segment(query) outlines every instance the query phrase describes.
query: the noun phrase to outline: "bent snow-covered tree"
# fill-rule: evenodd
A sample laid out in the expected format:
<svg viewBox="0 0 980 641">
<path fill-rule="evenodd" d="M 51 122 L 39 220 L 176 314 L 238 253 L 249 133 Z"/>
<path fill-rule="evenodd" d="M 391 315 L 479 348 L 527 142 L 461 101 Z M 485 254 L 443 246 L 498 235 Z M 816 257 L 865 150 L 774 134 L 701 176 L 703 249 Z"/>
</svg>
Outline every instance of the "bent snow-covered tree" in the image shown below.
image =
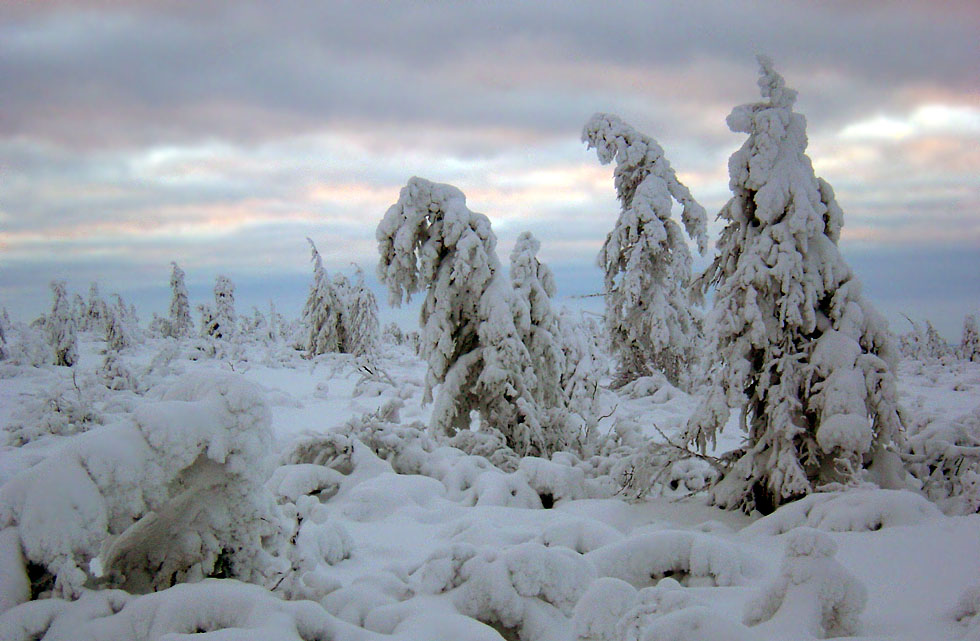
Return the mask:
<svg viewBox="0 0 980 641">
<path fill-rule="evenodd" d="M 718 255 L 700 279 L 701 288 L 716 286 L 713 308 L 708 318 L 709 351 L 718 361 L 710 370 L 707 397 L 688 422 L 688 439 L 704 450 L 728 421 L 730 406 L 741 408 L 740 424 L 747 433 L 747 443 L 727 475 L 713 490 L 714 501 L 728 507 L 756 508 L 764 513 L 825 483 L 848 480 L 875 460 L 895 460 L 885 449 L 897 438 L 901 420 L 897 411 L 892 340 L 885 323 L 861 293 L 861 286 L 840 254 L 837 244 L 844 217 L 829 184 L 815 176 L 806 151 L 805 117 L 793 111 L 796 94 L 773 69 L 769 60 L 760 56 L 762 102 L 736 107 L 726 119 L 731 130 L 750 136 L 729 161 L 731 197 L 718 216 L 728 222 L 718 241 Z"/>
<path fill-rule="evenodd" d="M 380 257 L 378 272 L 381 281 L 388 287 L 391 303 L 397 306 L 424 289 L 425 297 L 420 314 L 422 354 L 428 364 L 424 399 L 431 402 L 433 387 L 442 384 L 432 413 L 432 429 L 450 435 L 470 427 L 470 411 L 476 411 L 487 426 L 500 432 L 510 447 L 520 454 L 548 453 L 548 438 L 544 434 L 534 393 L 536 382 L 530 355 L 514 324 L 513 290 L 504 277 L 495 251 L 496 241 L 487 216 L 468 210 L 463 193 L 452 185 L 438 184 L 415 177 L 401 191 L 398 202 L 389 208 L 377 229 Z"/>
<path fill-rule="evenodd" d="M 170 281 L 172 295 L 169 313 L 169 335 L 173 337 L 183 337 L 189 335 L 192 325 L 188 295 L 185 283 L 185 273 L 175 262 L 171 262 L 172 270 Z"/>
<path fill-rule="evenodd" d="M 614 228 L 608 235 L 598 257 L 604 276 L 606 323 L 619 364 L 617 383 L 621 385 L 651 373 L 651 368 L 662 371 L 671 383 L 686 386 L 690 379 L 688 371 L 694 360 L 702 320 L 690 300 L 691 255 L 680 227 L 670 216 L 674 199 L 682 205 L 682 221 L 687 234 L 696 241 L 700 252 L 706 251 L 706 212 L 693 198 L 688 188 L 680 182 L 658 143 L 613 115 L 599 113 L 593 116 L 585 125 L 582 136 L 604 165 L 615 160 L 614 180 L 621 211 Z"/>
</svg>

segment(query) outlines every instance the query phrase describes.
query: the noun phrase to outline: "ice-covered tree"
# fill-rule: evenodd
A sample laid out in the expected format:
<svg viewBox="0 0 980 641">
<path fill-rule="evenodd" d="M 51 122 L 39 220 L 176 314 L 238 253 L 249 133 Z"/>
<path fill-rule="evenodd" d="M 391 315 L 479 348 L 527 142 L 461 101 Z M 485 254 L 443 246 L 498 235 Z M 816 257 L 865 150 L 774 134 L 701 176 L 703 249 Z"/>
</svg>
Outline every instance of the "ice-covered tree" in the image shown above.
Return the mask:
<svg viewBox="0 0 980 641">
<path fill-rule="evenodd" d="M 104 337 L 107 351 L 118 353 L 128 346 L 130 342 L 126 325 L 125 319 L 121 318 L 118 310 L 109 307 L 106 312 L 104 320 L 105 330 Z"/>
<path fill-rule="evenodd" d="M 940 359 L 951 354 L 951 350 L 949 344 L 945 341 L 930 321 L 927 320 L 925 332 L 926 350 L 931 357 Z"/>
<path fill-rule="evenodd" d="M 234 295 L 235 286 L 229 278 L 223 275 L 218 275 L 215 281 L 214 291 L 215 305 L 213 319 L 214 330 L 210 334 L 217 338 L 231 338 L 236 332 L 237 318 Z"/>
<path fill-rule="evenodd" d="M 611 335 L 611 345 L 620 363 L 616 382 L 621 385 L 651 372 L 651 368 L 662 371 L 673 384 L 685 384 L 689 379 L 688 371 L 694 360 L 701 323 L 700 315 L 691 303 L 690 288 L 692 258 L 681 228 L 671 217 L 672 204 L 676 200 L 682 207 L 682 223 L 689 237 L 695 240 L 701 253 L 706 249 L 706 217 L 704 209 L 695 201 L 687 187 L 680 182 L 658 143 L 613 115 L 599 113 L 593 116 L 585 125 L 582 136 L 604 165 L 615 160 L 614 181 L 621 210 L 613 230 L 608 234 L 597 260 L 604 273 L 606 323 Z"/>
<path fill-rule="evenodd" d="M 388 209 L 377 230 L 380 255 L 378 270 L 380 280 L 388 287 L 391 304 L 398 306 L 417 292 L 426 292 L 420 315 L 422 354 L 428 365 L 423 399 L 431 401 L 434 387 L 441 385 L 432 413 L 432 429 L 450 435 L 469 428 L 471 411 L 477 412 L 486 425 L 501 432 L 509 447 L 520 454 L 547 453 L 548 439 L 541 428 L 539 408 L 533 392 L 536 382 L 530 356 L 514 323 L 512 287 L 503 274 L 496 252 L 496 240 L 487 217 L 468 210 L 463 193 L 452 185 L 439 184 L 415 177 L 401 190 L 399 200 Z"/>
<path fill-rule="evenodd" d="M 727 422 L 731 407 L 738 407 L 747 442 L 730 471 L 713 491 L 715 502 L 730 507 L 757 508 L 764 513 L 827 482 L 846 481 L 867 465 L 897 438 L 901 423 L 897 408 L 892 339 L 884 321 L 861 294 L 860 284 L 840 254 L 837 244 L 844 217 L 829 184 L 815 176 L 806 148 L 805 117 L 792 111 L 796 96 L 765 57 L 760 57 L 762 102 L 735 107 L 727 121 L 731 130 L 750 135 L 729 161 L 730 185 L 733 195 L 718 216 L 727 223 L 718 242 L 718 255 L 699 280 L 702 287 L 715 286 L 714 305 L 708 317 L 709 351 L 717 361 L 710 372 L 705 400 L 688 421 L 688 438 L 703 451 Z"/>
<path fill-rule="evenodd" d="M 171 262 L 172 269 L 170 278 L 171 298 L 169 313 L 170 335 L 177 338 L 189 335 L 192 325 L 190 314 L 190 308 L 187 289 L 185 283 L 185 273 L 175 262 Z"/>
<path fill-rule="evenodd" d="M 965 317 L 960 348 L 960 357 L 966 360 L 977 362 L 980 361 L 980 330 L 978 330 L 977 318 L 973 315 L 968 315 Z"/>
<path fill-rule="evenodd" d="M 322 259 L 313 241 L 308 238 L 311 249 L 311 260 L 313 264 L 313 279 L 308 297 L 302 312 L 302 322 L 306 335 L 305 348 L 311 356 L 340 350 L 341 338 L 338 331 L 340 324 L 340 301 L 323 265 Z"/>
<path fill-rule="evenodd" d="M 54 364 L 60 366 L 71 366 L 78 361 L 76 329 L 75 320 L 72 315 L 65 281 L 54 281 L 50 284 L 53 295 L 52 311 L 45 322 L 49 344 L 53 350 Z"/>
</svg>

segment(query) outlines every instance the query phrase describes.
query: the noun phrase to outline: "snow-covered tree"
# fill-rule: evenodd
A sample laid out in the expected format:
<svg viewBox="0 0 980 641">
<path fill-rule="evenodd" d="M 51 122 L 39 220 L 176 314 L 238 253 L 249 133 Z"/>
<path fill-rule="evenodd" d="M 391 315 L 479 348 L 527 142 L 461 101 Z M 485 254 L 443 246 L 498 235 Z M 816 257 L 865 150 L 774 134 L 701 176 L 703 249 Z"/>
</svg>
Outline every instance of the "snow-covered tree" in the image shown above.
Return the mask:
<svg viewBox="0 0 980 641">
<path fill-rule="evenodd" d="M 617 384 L 621 385 L 651 373 L 651 368 L 662 371 L 672 384 L 686 385 L 690 378 L 688 371 L 694 360 L 701 324 L 700 315 L 692 305 L 689 291 L 692 258 L 680 226 L 670 217 L 673 200 L 681 204 L 683 225 L 689 237 L 695 240 L 701 253 L 706 250 L 706 212 L 694 199 L 687 187 L 680 182 L 658 143 L 613 115 L 599 113 L 585 124 L 582 137 L 596 152 L 603 165 L 615 161 L 614 182 L 622 209 L 613 230 L 608 234 L 597 261 L 604 272 L 606 323 L 611 335 L 611 346 L 619 361 Z"/>
<path fill-rule="evenodd" d="M 713 491 L 715 502 L 730 507 L 757 508 L 764 513 L 825 483 L 848 480 L 897 439 L 901 423 L 897 408 L 892 339 L 884 321 L 861 294 L 861 286 L 836 247 L 844 217 L 829 184 L 815 176 L 806 151 L 805 117 L 792 111 L 796 96 L 765 57 L 760 57 L 762 102 L 736 107 L 726 120 L 731 130 L 750 136 L 729 161 L 731 197 L 718 216 L 727 223 L 718 242 L 718 255 L 699 280 L 702 287 L 716 286 L 714 306 L 708 318 L 709 351 L 717 360 L 710 373 L 706 398 L 688 422 L 688 438 L 703 451 L 728 421 L 730 407 L 740 408 L 740 424 L 747 433 L 747 443 L 727 475 Z"/>
<path fill-rule="evenodd" d="M 311 356 L 340 350 L 341 338 L 338 331 L 340 327 L 340 301 L 323 265 L 322 259 L 313 241 L 308 238 L 311 249 L 311 260 L 314 266 L 313 279 L 308 297 L 302 312 L 302 323 L 307 336 L 305 348 Z"/>
<path fill-rule="evenodd" d="M 214 331 L 210 334 L 215 337 L 228 339 L 235 335 L 237 323 L 234 294 L 235 287 L 231 280 L 223 275 L 216 276 L 214 291 L 215 305 L 213 319 Z"/>
<path fill-rule="evenodd" d="M 200 317 L 199 334 L 202 338 L 213 337 L 217 334 L 217 328 L 213 310 L 210 305 L 204 304 L 198 304 L 197 310 Z"/>
<path fill-rule="evenodd" d="M 377 229 L 380 257 L 378 272 L 381 282 L 388 287 L 391 304 L 398 306 L 417 292 L 426 291 L 420 315 L 422 354 L 428 365 L 423 400 L 431 402 L 433 388 L 442 384 L 432 412 L 432 429 L 450 435 L 470 427 L 470 411 L 476 411 L 487 426 L 500 432 L 511 449 L 521 454 L 546 453 L 549 440 L 541 428 L 541 416 L 533 391 L 537 384 L 529 354 L 514 323 L 512 286 L 505 279 L 496 251 L 496 240 L 487 217 L 468 210 L 463 193 L 451 185 L 439 184 L 415 177 L 401 190 L 399 201 L 389 208 Z"/>
<path fill-rule="evenodd" d="M 105 331 L 104 337 L 106 345 L 107 352 L 113 352 L 118 353 L 128 346 L 130 342 L 125 320 L 121 318 L 117 309 L 112 308 L 108 308 L 104 319 Z"/>
<path fill-rule="evenodd" d="M 171 262 L 172 270 L 170 279 L 171 297 L 169 312 L 170 335 L 177 338 L 189 335 L 192 325 L 188 295 L 185 283 L 185 273 L 175 262 Z"/>
<path fill-rule="evenodd" d="M 928 319 L 926 323 L 925 335 L 927 352 L 931 357 L 940 359 L 950 355 L 951 349 L 948 343 L 942 337 L 932 324 Z"/>
<path fill-rule="evenodd" d="M 966 360 L 977 362 L 980 361 L 980 330 L 978 330 L 977 318 L 973 315 L 968 315 L 965 317 L 960 348 L 960 357 Z"/>
<path fill-rule="evenodd" d="M 535 399 L 546 415 L 546 434 L 552 439 L 548 445 L 552 451 L 566 449 L 571 444 L 572 434 L 568 428 L 567 413 L 568 400 L 561 387 L 562 377 L 566 370 L 565 355 L 559 318 L 552 308 L 551 299 L 557 292 L 554 277 L 549 268 L 538 260 L 537 255 L 541 243 L 528 231 L 519 236 L 510 256 L 510 274 L 514 292 L 514 321 L 522 341 L 528 350 L 536 380 L 534 389 Z"/>
<path fill-rule="evenodd" d="M 84 317 L 76 317 L 77 322 L 81 323 L 86 330 L 93 331 L 104 331 L 107 318 L 107 304 L 100 294 L 97 282 L 92 282 L 90 286 L 88 300 L 85 315 Z"/>
<path fill-rule="evenodd" d="M 78 360 L 76 330 L 75 320 L 71 314 L 71 309 L 65 282 L 61 281 L 54 281 L 50 284 L 53 295 L 52 310 L 45 323 L 48 336 L 48 341 L 53 351 L 54 364 L 60 366 L 71 366 Z"/>
<path fill-rule="evenodd" d="M 347 344 L 344 351 L 356 355 L 362 355 L 372 353 L 377 347 L 379 340 L 379 329 L 378 310 L 376 298 L 365 283 L 363 273 L 359 267 L 355 269 L 355 279 L 350 288 L 344 321 L 346 340 Z"/>
<path fill-rule="evenodd" d="M 9 351 L 7 347 L 7 334 L 9 331 L 10 323 L 6 308 L 0 308 L 0 360 L 8 359 Z"/>
</svg>

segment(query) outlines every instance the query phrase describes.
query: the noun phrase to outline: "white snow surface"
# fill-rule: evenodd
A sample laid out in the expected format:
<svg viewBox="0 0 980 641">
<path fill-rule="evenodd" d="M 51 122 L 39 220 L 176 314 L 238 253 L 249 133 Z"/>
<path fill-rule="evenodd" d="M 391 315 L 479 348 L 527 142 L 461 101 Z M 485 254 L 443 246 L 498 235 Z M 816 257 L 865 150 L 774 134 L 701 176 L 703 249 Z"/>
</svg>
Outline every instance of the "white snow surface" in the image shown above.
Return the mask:
<svg viewBox="0 0 980 641">
<path fill-rule="evenodd" d="M 909 419 L 908 435 L 922 456 L 900 487 L 833 487 L 788 504 L 766 518 L 712 508 L 701 490 L 713 479 L 711 466 L 695 458 L 672 462 L 663 474 L 641 477 L 639 463 L 659 460 L 643 446 L 646 438 L 679 440 L 697 399 L 655 376 L 598 395 L 601 434 L 613 439 L 591 458 L 562 452 L 550 458 L 507 458 L 490 435 L 475 432 L 452 440 L 425 431 L 433 407 L 422 403 L 426 365 L 407 345 L 382 344 L 370 359 L 330 353 L 309 359 L 289 346 L 246 340 L 222 360 L 203 356 L 193 339 L 151 338 L 123 349 L 116 358 L 139 384 L 114 390 L 100 377 L 102 333 L 81 331 L 75 367 L 0 361 L 0 424 L 6 444 L 0 447 L 0 639 L 59 641 L 318 639 L 426 641 L 441 640 L 786 640 L 847 636 L 864 640 L 980 639 L 980 516 L 972 509 L 969 480 L 930 477 L 927 463 L 938 450 L 962 455 L 976 437 L 980 363 L 961 360 L 903 361 L 898 371 L 899 395 Z M 740 445 L 734 417 L 719 437 L 713 455 Z M 622 489 L 627 470 L 648 487 L 636 499 Z M 817 438 L 832 443 L 833 431 Z"/>
</svg>

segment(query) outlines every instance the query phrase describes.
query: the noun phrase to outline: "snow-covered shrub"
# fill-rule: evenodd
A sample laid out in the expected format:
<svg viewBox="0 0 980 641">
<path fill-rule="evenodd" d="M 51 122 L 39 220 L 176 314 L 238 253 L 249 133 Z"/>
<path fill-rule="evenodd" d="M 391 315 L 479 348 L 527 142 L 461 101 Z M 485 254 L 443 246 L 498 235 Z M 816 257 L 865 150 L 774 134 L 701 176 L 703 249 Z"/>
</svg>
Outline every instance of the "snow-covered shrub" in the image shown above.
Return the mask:
<svg viewBox="0 0 980 641">
<path fill-rule="evenodd" d="M 421 310 L 422 354 L 428 365 L 424 401 L 432 401 L 432 389 L 441 384 L 432 412 L 432 427 L 435 432 L 448 435 L 470 428 L 470 411 L 476 411 L 487 426 L 502 433 L 509 447 L 521 455 L 547 453 L 552 439 L 542 427 L 542 412 L 533 393 L 537 383 L 530 356 L 515 325 L 512 287 L 506 282 L 495 251 L 496 240 L 487 217 L 467 209 L 464 194 L 454 187 L 413 177 L 386 213 L 377 230 L 380 258 L 378 269 L 379 279 L 388 287 L 391 303 L 396 306 L 422 290 L 427 292 Z"/>
<path fill-rule="evenodd" d="M 93 281 L 90 286 L 88 300 L 84 308 L 84 312 L 81 316 L 76 316 L 76 323 L 80 324 L 82 328 L 89 331 L 100 332 L 104 331 L 109 307 L 104 299 L 100 295 L 98 284 Z"/>
<path fill-rule="evenodd" d="M 104 419 L 93 403 L 94 397 L 92 390 L 86 389 L 84 393 L 73 376 L 72 382 L 60 381 L 42 392 L 32 401 L 24 404 L 14 411 L 11 423 L 7 428 L 8 442 L 13 445 L 22 445 L 49 435 L 66 436 L 87 431 L 102 423 Z"/>
<path fill-rule="evenodd" d="M 50 284 L 53 296 L 52 310 L 45 323 L 49 344 L 53 352 L 53 364 L 60 366 L 72 366 L 78 359 L 77 347 L 76 326 L 71 310 L 66 289 L 66 284 L 62 281 L 55 281 Z"/>
<path fill-rule="evenodd" d="M 747 603 L 743 618 L 745 625 L 754 626 L 771 620 L 773 627 L 823 638 L 856 635 L 860 626 L 860 616 L 867 602 L 867 592 L 864 586 L 834 558 L 838 547 L 829 536 L 813 528 L 798 528 L 785 535 L 786 543 L 785 553 L 779 576 L 756 595 Z"/>
<path fill-rule="evenodd" d="M 202 641 L 218 641 L 232 639 L 275 639 L 279 641 L 312 641 L 318 639 L 345 641 L 366 641 L 377 637 L 332 616 L 318 605 L 309 601 L 285 601 L 260 587 L 231 580 L 210 579 L 191 585 L 179 585 L 152 594 L 134 596 L 118 590 L 88 591 L 77 601 L 71 603 L 57 599 L 25 603 L 0 616 L 0 637 L 7 641 L 89 641 L 164 641 L 187 637 Z"/>
<path fill-rule="evenodd" d="M 115 353 L 117 354 L 130 345 L 130 339 L 127 333 L 126 325 L 116 309 L 112 308 L 108 308 L 106 314 L 104 325 L 104 337 L 107 353 Z"/>
<path fill-rule="evenodd" d="M 592 445 L 599 416 L 599 380 L 605 373 L 599 358 L 600 350 L 598 328 L 587 324 L 579 314 L 563 308 L 558 318 L 564 364 L 559 385 L 563 398 L 567 430 L 579 440 L 579 449 L 583 451 Z"/>
<path fill-rule="evenodd" d="M 884 321 L 861 294 L 861 286 L 836 247 L 844 217 L 829 184 L 815 176 L 806 152 L 805 118 L 792 110 L 797 92 L 787 87 L 768 59 L 760 56 L 760 88 L 765 101 L 736 107 L 727 119 L 730 129 L 750 135 L 729 161 L 731 198 L 718 216 L 728 222 L 718 242 L 719 254 L 700 279 L 701 288 L 716 287 L 713 308 L 708 318 L 708 352 L 715 357 L 704 399 L 688 423 L 687 438 L 704 452 L 728 420 L 731 407 L 739 407 L 748 439 L 744 451 L 711 495 L 719 505 L 770 512 L 781 504 L 811 492 L 818 485 L 851 479 L 898 438 L 901 422 L 897 409 L 893 342 Z"/>
<path fill-rule="evenodd" d="M 946 512 L 952 514 L 970 514 L 980 512 L 980 405 L 965 414 L 958 416 L 949 412 L 933 417 L 916 417 L 916 423 L 924 420 L 924 424 L 910 425 L 906 451 L 901 454 L 908 469 L 922 484 L 922 490 Z"/>
<path fill-rule="evenodd" d="M 980 362 L 980 329 L 978 329 L 977 317 L 971 314 L 965 317 L 961 341 L 959 349 L 959 355 L 962 359 L 975 362 Z"/>
<path fill-rule="evenodd" d="M 106 354 L 100 370 L 98 374 L 105 386 L 111 390 L 131 390 L 136 391 L 139 387 L 135 377 L 132 372 L 125 364 L 116 351 L 110 350 Z"/>
<path fill-rule="evenodd" d="M 601 547 L 623 540 L 623 535 L 618 530 L 600 521 L 589 519 L 577 519 L 573 520 L 562 520 L 546 526 L 538 538 L 541 543 L 547 546 L 562 546 L 576 551 L 581 554 L 585 554 Z"/>
<path fill-rule="evenodd" d="M 0 361 L 7 359 L 9 355 L 9 350 L 7 346 L 7 335 L 10 330 L 10 321 L 5 308 L 0 308 Z"/>
<path fill-rule="evenodd" d="M 674 385 L 685 386 L 692 380 L 689 369 L 694 363 L 701 326 L 700 315 L 692 305 L 689 293 L 692 259 L 680 226 L 670 217 L 674 200 L 683 206 L 682 221 L 688 236 L 697 242 L 699 251 L 703 253 L 707 247 L 706 212 L 693 198 L 688 188 L 680 182 L 658 143 L 613 115 L 596 113 L 585 125 L 581 139 L 596 149 L 600 161 L 605 164 L 615 160 L 614 182 L 622 210 L 613 229 L 608 235 L 597 260 L 604 273 L 606 324 L 611 334 L 612 348 L 619 360 L 618 383 L 623 384 L 650 373 L 652 368 L 663 372 Z"/>
<path fill-rule="evenodd" d="M 538 493 L 543 505 L 547 508 L 562 500 L 572 500 L 586 498 L 589 494 L 586 484 L 585 474 L 582 469 L 550 460 L 534 457 L 525 457 L 520 460 L 518 470 L 526 479 L 529 485 Z"/>
<path fill-rule="evenodd" d="M 168 320 L 169 336 L 177 338 L 188 336 L 191 332 L 192 324 L 190 313 L 188 294 L 185 283 L 185 273 L 175 262 L 171 262 L 172 269 L 170 278 L 171 298 Z"/>
<path fill-rule="evenodd" d="M 519 634 L 522 639 L 542 638 L 556 616 L 571 617 L 576 604 L 595 577 L 594 569 L 581 555 L 561 547 L 549 548 L 533 543 L 526 543 L 499 550 L 459 544 L 434 553 L 413 576 L 421 592 L 432 593 L 450 592 L 458 611 L 501 630 Z"/>
<path fill-rule="evenodd" d="M 271 561 L 262 547 L 263 538 L 277 536 L 278 528 L 271 494 L 263 489 L 267 469 L 265 459 L 271 444 L 270 415 L 258 388 L 236 376 L 212 373 L 185 377 L 165 389 L 160 400 L 137 406 L 133 422 L 120 422 L 87 432 L 33 466 L 16 475 L 0 489 L 0 528 L 16 527 L 26 559 L 53 575 L 55 593 L 77 596 L 83 584 L 98 577 L 136 592 L 161 589 L 180 582 L 199 580 L 211 574 L 261 581 Z"/>
<path fill-rule="evenodd" d="M 40 367 L 51 362 L 50 348 L 47 333 L 44 328 L 37 328 L 34 324 L 28 325 L 21 323 L 11 323 L 6 326 L 6 358 L 5 363 L 14 366 L 21 366 Z"/>
<path fill-rule="evenodd" d="M 651 585 L 665 577 L 670 577 L 686 585 L 697 586 L 729 586 L 741 584 L 747 576 L 751 574 L 752 559 L 734 545 L 714 535 L 697 532 L 665 530 L 631 537 L 594 550 L 585 555 L 594 565 L 599 575 L 619 578 L 639 588 Z"/>
<path fill-rule="evenodd" d="M 378 309 L 376 299 L 374 295 L 365 283 L 363 273 L 360 268 L 355 268 L 355 279 L 350 288 L 344 321 L 346 332 L 346 339 L 345 352 L 356 355 L 363 355 L 370 354 L 376 351 L 379 340 L 379 330 Z"/>
<path fill-rule="evenodd" d="M 799 527 L 804 527 L 836 532 L 874 531 L 882 528 L 913 525 L 942 516 L 941 512 L 930 502 L 918 494 L 903 490 L 862 489 L 839 492 L 825 492 L 815 493 L 790 504 L 781 507 L 773 513 L 757 521 L 745 529 L 746 533 L 762 533 L 770 535 L 779 535 Z"/>
</svg>

